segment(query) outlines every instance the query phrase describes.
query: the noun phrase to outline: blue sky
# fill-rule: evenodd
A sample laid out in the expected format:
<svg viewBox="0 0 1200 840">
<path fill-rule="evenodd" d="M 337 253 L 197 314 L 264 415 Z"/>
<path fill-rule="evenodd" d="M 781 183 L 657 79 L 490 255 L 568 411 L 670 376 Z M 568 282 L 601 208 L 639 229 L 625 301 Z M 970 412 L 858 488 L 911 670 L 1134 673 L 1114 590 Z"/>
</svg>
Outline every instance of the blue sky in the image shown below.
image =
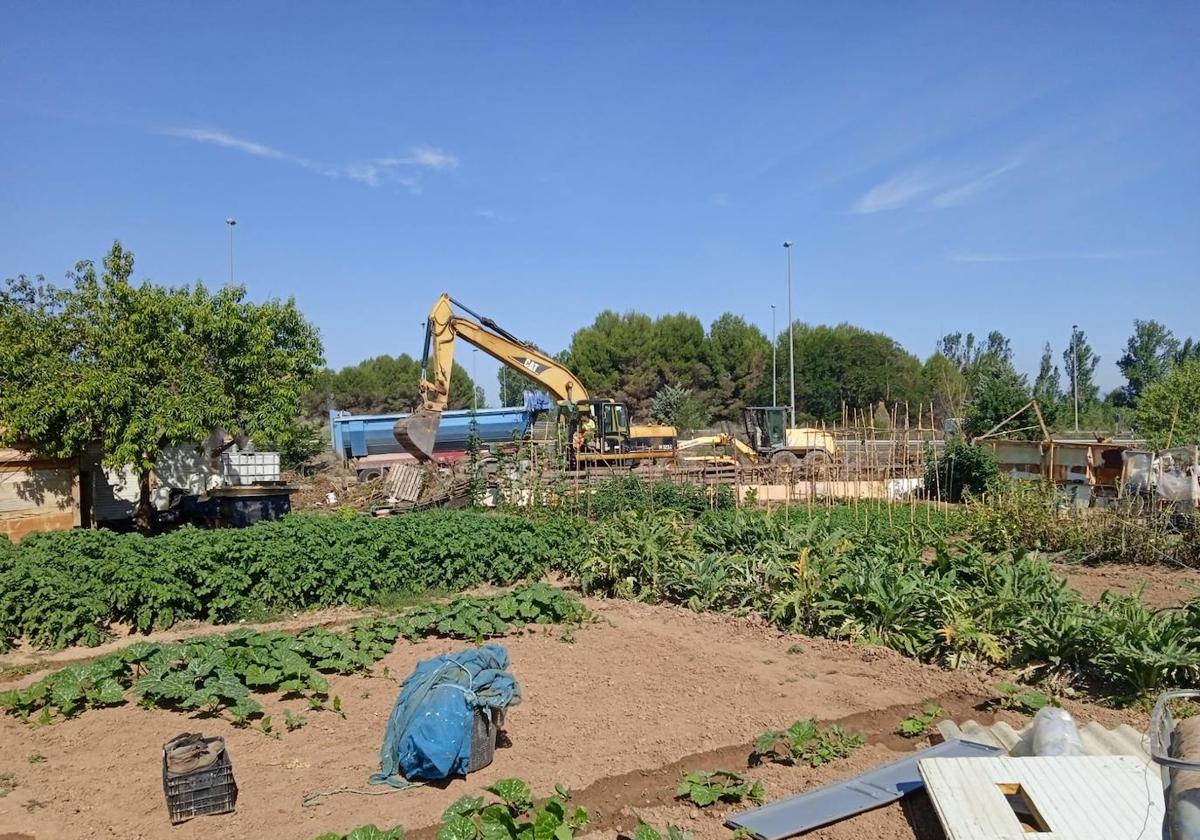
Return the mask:
<svg viewBox="0 0 1200 840">
<path fill-rule="evenodd" d="M 770 330 L 770 304 L 786 312 L 784 239 L 794 240 L 794 315 L 811 323 L 847 321 L 886 332 L 924 358 L 944 331 L 1001 329 L 1012 338 L 1021 368 L 1034 369 L 1046 339 L 1060 352 L 1079 322 L 1102 357 L 1101 382 L 1119 384 L 1115 363 L 1134 318 L 1159 318 L 1179 334 L 1200 334 L 1200 6 L 1195 3 L 584 3 L 213 3 L 3 4 L 0 26 L 0 275 L 43 273 L 57 280 L 77 258 L 98 258 L 115 237 L 136 251 L 138 275 L 169 283 L 227 280 L 226 216 L 236 217 L 235 273 L 255 297 L 292 295 L 322 331 L 330 363 L 339 367 L 379 353 L 420 352 L 420 321 L 443 289 L 517 333 L 557 351 L 602 308 L 695 313 L 706 322 L 729 309 Z M 479 375 L 495 399 L 494 365 L 479 359 Z"/>
</svg>

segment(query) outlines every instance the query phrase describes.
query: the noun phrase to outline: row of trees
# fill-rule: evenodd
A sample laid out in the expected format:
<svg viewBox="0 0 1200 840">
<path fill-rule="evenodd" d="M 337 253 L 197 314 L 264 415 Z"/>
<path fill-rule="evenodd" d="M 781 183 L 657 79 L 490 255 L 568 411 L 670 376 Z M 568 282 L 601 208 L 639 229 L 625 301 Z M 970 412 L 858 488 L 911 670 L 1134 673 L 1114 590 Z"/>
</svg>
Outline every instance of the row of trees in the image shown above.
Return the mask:
<svg viewBox="0 0 1200 840">
<path fill-rule="evenodd" d="M 867 410 L 881 402 L 932 406 L 935 418 L 963 417 L 968 434 L 979 435 L 1012 417 L 1005 428 L 1034 438 L 1042 433 L 1035 413 L 1020 409 L 1036 397 L 1050 428 L 1073 427 L 1077 385 L 1080 428 L 1109 429 L 1138 423 L 1143 394 L 1191 361 L 1200 361 L 1200 344 L 1192 339 L 1178 340 L 1160 322 L 1137 320 L 1118 365 L 1127 383 L 1103 396 L 1095 377 L 1100 360 L 1083 330 L 1074 332 L 1058 356 L 1047 341 L 1036 377 L 1032 381 L 1014 368 L 1011 341 L 997 330 L 982 338 L 958 332 L 942 337 L 937 350 L 922 362 L 888 336 L 845 324 L 830 326 L 795 325 L 796 402 L 800 421 L 840 421 L 845 406 Z M 706 331 L 698 318 L 681 313 L 653 319 L 645 314 L 604 312 L 589 326 L 576 332 L 569 348 L 557 356 L 580 376 L 592 392 L 625 400 L 638 416 L 689 418 L 682 425 L 691 429 L 715 420 L 737 420 L 746 405 L 789 402 L 787 332 L 780 333 L 775 344 L 777 377 L 772 384 L 772 342 L 756 327 L 730 312 L 718 317 Z M 532 386 L 520 373 L 506 368 L 500 374 L 502 404 L 519 404 L 523 390 Z"/>
<path fill-rule="evenodd" d="M 332 408 L 358 413 L 393 413 L 410 411 L 416 403 L 421 364 L 406 353 L 395 357 L 387 355 L 374 357 L 336 371 L 328 368 L 317 371 L 312 386 L 303 399 L 304 410 L 311 418 L 319 418 Z M 455 361 L 453 367 L 449 396 L 449 408 L 458 409 L 484 405 L 482 388 L 478 387 L 464 368 Z"/>
<path fill-rule="evenodd" d="M 713 420 L 738 420 L 745 406 L 789 402 L 787 332 L 778 335 L 775 350 L 776 381 L 772 382 L 772 344 L 762 331 L 731 312 L 720 316 L 706 329 L 697 317 L 680 313 L 653 318 L 642 313 L 605 311 L 589 326 L 575 332 L 569 348 L 557 356 L 585 382 L 592 393 L 624 400 L 638 417 L 652 414 L 655 395 L 667 388 L 688 390 Z M 797 412 L 806 420 L 835 422 L 842 418 L 843 406 L 870 407 L 879 402 L 908 401 L 913 405 L 934 403 L 945 414 L 965 391 L 959 372 L 937 354 L 923 363 L 888 336 L 847 324 L 812 326 L 797 322 L 794 341 Z M 523 387 L 531 387 L 518 372 L 505 370 L 500 373 L 501 397 L 505 404 L 517 404 Z"/>
</svg>

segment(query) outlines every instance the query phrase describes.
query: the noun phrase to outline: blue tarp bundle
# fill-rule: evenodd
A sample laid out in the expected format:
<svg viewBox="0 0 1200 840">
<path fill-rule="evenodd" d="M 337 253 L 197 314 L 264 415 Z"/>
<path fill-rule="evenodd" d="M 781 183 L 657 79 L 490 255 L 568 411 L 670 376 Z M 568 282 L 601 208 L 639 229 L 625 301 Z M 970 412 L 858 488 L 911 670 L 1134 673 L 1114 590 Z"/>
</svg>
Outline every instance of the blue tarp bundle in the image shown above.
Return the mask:
<svg viewBox="0 0 1200 840">
<path fill-rule="evenodd" d="M 390 717 L 380 753 L 381 771 L 371 776 L 371 783 L 404 787 L 408 782 L 436 780 L 466 774 L 470 758 L 473 718 L 476 709 L 500 710 L 520 702 L 520 688 L 512 674 L 507 671 L 509 660 L 506 648 L 496 644 L 487 644 L 480 647 L 421 661 L 405 681 Z"/>
</svg>

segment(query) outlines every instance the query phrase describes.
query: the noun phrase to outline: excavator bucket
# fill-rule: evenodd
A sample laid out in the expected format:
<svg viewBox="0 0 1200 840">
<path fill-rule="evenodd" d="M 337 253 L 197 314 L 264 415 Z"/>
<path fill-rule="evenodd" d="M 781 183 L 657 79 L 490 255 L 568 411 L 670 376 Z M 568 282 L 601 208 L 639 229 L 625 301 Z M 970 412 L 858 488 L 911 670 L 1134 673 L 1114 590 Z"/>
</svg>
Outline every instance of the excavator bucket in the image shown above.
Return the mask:
<svg viewBox="0 0 1200 840">
<path fill-rule="evenodd" d="M 397 420 L 393 429 L 394 436 L 404 449 L 420 461 L 427 461 L 431 460 L 441 416 L 441 412 L 420 408 L 407 417 Z"/>
</svg>

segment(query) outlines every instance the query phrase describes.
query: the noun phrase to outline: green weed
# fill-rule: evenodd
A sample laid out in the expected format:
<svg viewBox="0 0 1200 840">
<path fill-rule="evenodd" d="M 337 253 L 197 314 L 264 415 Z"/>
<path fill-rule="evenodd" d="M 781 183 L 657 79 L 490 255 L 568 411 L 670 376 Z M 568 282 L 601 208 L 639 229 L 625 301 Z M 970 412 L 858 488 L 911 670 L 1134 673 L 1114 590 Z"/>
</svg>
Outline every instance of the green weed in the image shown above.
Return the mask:
<svg viewBox="0 0 1200 840">
<path fill-rule="evenodd" d="M 733 803 L 740 802 L 745 799 L 759 805 L 765 800 L 765 790 L 761 781 L 752 780 L 731 771 L 718 770 L 713 772 L 699 771 L 684 774 L 676 790 L 676 796 L 699 807 L 706 807 L 719 801 Z"/>
<path fill-rule="evenodd" d="M 750 759 L 751 765 L 756 765 L 765 760 L 788 765 L 802 763 L 815 767 L 847 756 L 864 743 L 865 739 L 861 734 L 848 732 L 836 724 L 826 727 L 819 726 L 815 719 L 797 720 L 787 730 L 767 730 L 757 738 Z"/>
</svg>

